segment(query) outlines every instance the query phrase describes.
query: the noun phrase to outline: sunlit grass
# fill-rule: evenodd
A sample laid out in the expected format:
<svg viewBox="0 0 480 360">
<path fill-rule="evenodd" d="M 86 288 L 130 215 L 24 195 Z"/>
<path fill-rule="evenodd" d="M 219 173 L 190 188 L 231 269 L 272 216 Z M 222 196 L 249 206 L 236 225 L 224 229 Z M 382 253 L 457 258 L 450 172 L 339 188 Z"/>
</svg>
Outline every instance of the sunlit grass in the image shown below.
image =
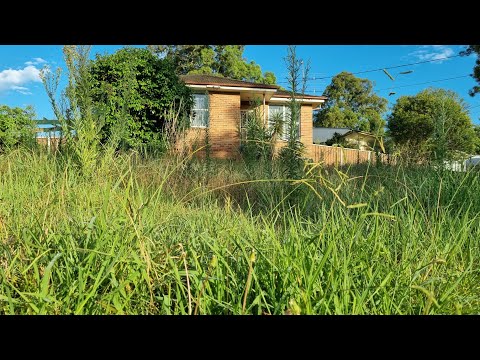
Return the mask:
<svg viewBox="0 0 480 360">
<path fill-rule="evenodd" d="M 13 314 L 398 314 L 439 314 L 478 313 L 480 309 L 479 247 L 480 231 L 480 187 L 478 173 L 440 172 L 425 168 L 359 167 L 339 171 L 317 167 L 302 181 L 285 181 L 277 170 L 260 166 L 249 170 L 240 162 L 216 162 L 207 169 L 203 161 L 190 161 L 180 165 L 173 160 L 161 159 L 142 160 L 130 155 L 119 156 L 107 166 L 99 168 L 93 178 L 83 177 L 68 161 L 52 155 L 18 150 L 0 157 L 0 313 Z"/>
</svg>

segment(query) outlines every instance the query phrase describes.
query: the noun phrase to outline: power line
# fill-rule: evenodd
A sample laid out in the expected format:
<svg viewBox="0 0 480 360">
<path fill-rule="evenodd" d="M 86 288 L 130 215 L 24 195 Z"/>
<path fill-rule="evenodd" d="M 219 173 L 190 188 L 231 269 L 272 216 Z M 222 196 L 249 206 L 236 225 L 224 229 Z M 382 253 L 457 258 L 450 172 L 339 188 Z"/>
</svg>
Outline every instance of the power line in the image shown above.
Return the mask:
<svg viewBox="0 0 480 360">
<path fill-rule="evenodd" d="M 415 65 L 437 61 L 440 61 L 448 59 L 463 56 L 459 54 L 458 55 L 454 55 L 445 57 L 422 61 L 406 64 L 392 66 L 375 69 L 368 70 L 356 72 L 352 72 L 353 75 L 367 73 L 373 72 L 382 71 L 385 69 L 393 69 L 398 68 Z M 336 75 L 321 77 L 307 78 L 307 80 L 319 80 L 331 78 L 332 78 L 339 74 L 336 74 Z M 288 83 L 288 81 L 284 81 L 282 82 L 277 82 L 280 83 Z"/>
<path fill-rule="evenodd" d="M 433 83 L 445 81 L 462 78 L 469 77 L 471 76 L 469 75 L 465 75 L 463 76 L 454 77 L 443 79 L 435 80 L 421 83 L 411 84 L 404 85 L 395 87 L 390 87 L 382 89 L 376 90 L 377 91 L 389 90 L 394 89 L 412 86 L 423 85 L 431 83 Z"/>
<path fill-rule="evenodd" d="M 462 75 L 464 76 L 460 76 L 442 79 L 434 80 L 420 83 L 401 85 L 402 86 L 391 87 L 375 90 L 376 91 L 382 91 L 395 89 L 413 86 L 423 85 L 427 84 L 440 82 L 452 80 L 461 78 L 470 77 L 470 75 Z M 480 106 L 480 104 L 469 108 L 469 110 Z M 307 87 L 307 91 L 312 91 L 310 90 L 314 87 L 309 86 L 311 87 Z"/>
</svg>

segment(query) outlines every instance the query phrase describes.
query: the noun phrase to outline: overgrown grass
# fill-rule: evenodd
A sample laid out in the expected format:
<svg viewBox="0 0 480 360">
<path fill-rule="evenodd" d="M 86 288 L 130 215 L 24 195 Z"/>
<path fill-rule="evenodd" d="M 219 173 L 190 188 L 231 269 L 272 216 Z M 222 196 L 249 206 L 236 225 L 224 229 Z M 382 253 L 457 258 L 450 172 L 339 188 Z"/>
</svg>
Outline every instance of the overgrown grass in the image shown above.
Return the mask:
<svg viewBox="0 0 480 360">
<path fill-rule="evenodd" d="M 343 170 L 309 168 L 304 180 L 287 180 L 275 165 L 253 169 L 240 162 L 215 162 L 206 168 L 201 161 L 180 162 L 166 159 L 142 159 L 135 155 L 121 155 L 106 166 L 97 168 L 94 177 L 84 177 L 65 159 L 49 154 L 19 150 L 0 157 L 0 313 L 13 314 L 422 314 L 478 313 L 480 309 L 479 247 L 480 231 L 480 186 L 478 173 L 439 172 L 428 168 L 358 167 Z"/>
</svg>

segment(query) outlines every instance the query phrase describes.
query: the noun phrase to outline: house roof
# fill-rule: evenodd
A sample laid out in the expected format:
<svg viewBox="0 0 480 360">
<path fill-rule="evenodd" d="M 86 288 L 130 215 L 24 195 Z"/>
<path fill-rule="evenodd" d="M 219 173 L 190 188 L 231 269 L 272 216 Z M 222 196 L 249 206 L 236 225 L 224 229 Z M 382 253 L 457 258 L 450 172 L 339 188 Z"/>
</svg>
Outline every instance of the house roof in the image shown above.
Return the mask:
<svg viewBox="0 0 480 360">
<path fill-rule="evenodd" d="M 318 127 L 314 127 L 313 130 L 313 142 L 316 143 L 324 143 L 334 137 L 335 133 L 342 135 L 349 133 L 352 130 L 349 128 L 332 128 Z"/>
<path fill-rule="evenodd" d="M 473 166 L 480 166 L 480 155 L 474 155 L 467 159 L 466 161 L 466 165 Z"/>
<path fill-rule="evenodd" d="M 181 75 L 180 78 L 187 84 L 210 85 L 228 86 L 235 87 L 246 87 L 255 88 L 274 89 L 278 89 L 278 85 L 271 85 L 251 82 L 233 79 L 214 75 L 196 74 L 190 74 L 188 75 Z"/>
<path fill-rule="evenodd" d="M 286 98 L 290 98 L 292 92 L 284 90 L 280 90 L 278 85 L 271 85 L 239 80 L 229 78 L 215 75 L 197 74 L 191 74 L 187 75 L 181 75 L 180 77 L 186 84 L 193 85 L 212 85 L 234 87 L 253 88 L 275 90 L 274 95 L 276 97 Z M 307 94 L 296 93 L 296 95 L 305 99 L 318 100 L 325 100 L 328 98 L 324 96 L 309 95 Z"/>
<path fill-rule="evenodd" d="M 335 134 L 337 134 L 341 137 L 347 136 L 351 134 L 358 134 L 369 137 L 376 138 L 374 134 L 367 132 L 355 130 L 348 128 L 341 128 L 313 127 L 313 143 L 324 143 L 334 137 Z"/>
<path fill-rule="evenodd" d="M 371 133 L 362 131 L 355 130 L 351 130 L 341 135 L 342 137 L 355 133 L 355 134 L 359 134 L 364 136 L 368 136 L 371 137 L 376 138 L 376 135 L 375 135 Z"/>
</svg>

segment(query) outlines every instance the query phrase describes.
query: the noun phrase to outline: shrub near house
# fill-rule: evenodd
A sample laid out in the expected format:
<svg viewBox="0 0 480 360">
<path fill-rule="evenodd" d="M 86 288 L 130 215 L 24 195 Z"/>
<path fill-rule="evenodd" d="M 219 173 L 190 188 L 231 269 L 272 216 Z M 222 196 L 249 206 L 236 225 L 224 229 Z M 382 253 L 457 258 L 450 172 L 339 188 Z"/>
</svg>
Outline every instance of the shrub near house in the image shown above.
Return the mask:
<svg viewBox="0 0 480 360">
<path fill-rule="evenodd" d="M 3 152 L 17 146 L 29 146 L 35 143 L 35 126 L 33 121 L 34 115 L 33 107 L 28 106 L 24 109 L 18 107 L 12 108 L 5 105 L 0 105 L 0 151 Z"/>
</svg>

